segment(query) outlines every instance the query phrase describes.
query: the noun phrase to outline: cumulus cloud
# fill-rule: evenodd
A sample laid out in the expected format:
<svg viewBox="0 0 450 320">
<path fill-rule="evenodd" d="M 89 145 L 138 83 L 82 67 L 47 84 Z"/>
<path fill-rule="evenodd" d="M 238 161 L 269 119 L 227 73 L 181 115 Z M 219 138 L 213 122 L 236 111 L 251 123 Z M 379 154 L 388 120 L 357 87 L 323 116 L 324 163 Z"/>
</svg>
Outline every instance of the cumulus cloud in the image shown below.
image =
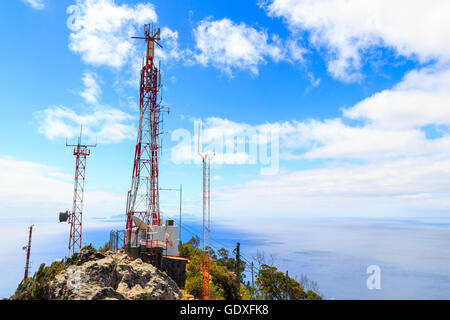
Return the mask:
<svg viewBox="0 0 450 320">
<path fill-rule="evenodd" d="M 164 62 L 171 62 L 184 61 L 191 56 L 191 50 L 184 50 L 180 49 L 178 41 L 178 31 L 174 31 L 167 27 L 163 27 L 161 30 L 161 42 L 165 45 L 161 48 L 157 46 L 155 52 L 155 56 L 160 60 Z"/>
<path fill-rule="evenodd" d="M 443 214 L 450 208 L 450 201 L 447 196 L 450 191 L 450 153 L 449 108 L 450 102 L 449 69 L 434 66 L 411 71 L 393 88 L 374 94 L 351 107 L 342 110 L 342 117 L 333 119 L 277 122 L 254 125 L 235 122 L 228 119 L 213 118 L 205 120 L 205 130 L 210 138 L 225 137 L 231 144 L 235 136 L 248 135 L 255 132 L 277 130 L 279 138 L 280 160 L 306 160 L 327 159 L 322 168 L 291 171 L 282 170 L 276 175 L 257 177 L 243 184 L 214 188 L 214 212 L 232 212 L 238 216 L 244 214 L 249 217 L 263 216 L 275 213 L 290 216 L 306 215 L 373 216 Z M 439 133 L 429 136 L 428 129 L 439 126 Z"/>
<path fill-rule="evenodd" d="M 224 157 L 228 154 L 229 159 L 223 158 L 223 163 L 255 163 L 254 153 L 247 150 L 252 144 L 258 148 L 266 142 L 260 133 L 275 132 L 278 139 L 279 154 L 281 160 L 317 159 L 374 161 L 407 157 L 439 156 L 448 155 L 446 150 L 450 150 L 450 85 L 450 69 L 429 67 L 419 70 L 414 70 L 406 74 L 402 80 L 392 88 L 375 94 L 350 107 L 342 110 L 342 117 L 322 120 L 314 119 L 299 121 L 295 120 L 254 125 L 220 118 L 207 118 L 203 124 L 203 143 L 207 146 L 218 147 L 224 151 Z M 183 148 L 173 150 L 173 159 L 196 157 L 195 140 L 192 148 L 189 143 Z M 236 151 L 237 142 L 246 139 L 240 149 Z"/>
<path fill-rule="evenodd" d="M 319 47 L 323 46 L 333 53 L 330 62 L 330 72 L 340 79 L 352 81 L 358 77 L 362 54 L 374 47 L 390 47 L 400 55 L 423 62 L 434 61 L 430 66 L 411 71 L 405 75 L 401 82 L 392 88 L 377 93 L 348 108 L 342 110 L 342 117 L 334 119 L 293 121 L 252 126 L 252 130 L 278 129 L 280 141 L 280 154 L 283 159 L 347 159 L 368 160 L 442 154 L 449 147 L 450 95 L 450 70 L 448 62 L 450 55 L 449 47 L 441 39 L 449 38 L 450 26 L 442 11 L 448 4 L 440 1 L 441 6 L 420 1 L 408 1 L 408 12 L 404 11 L 407 2 L 368 1 L 338 1 L 274 0 L 260 3 L 267 11 L 270 16 L 282 17 L 294 35 L 303 36 L 305 31 L 309 31 L 309 40 Z M 222 38 L 219 45 L 209 41 L 200 55 L 206 63 L 217 63 L 226 70 L 232 65 L 225 49 L 227 40 Z M 208 120 L 206 130 L 221 132 L 221 136 L 227 136 L 231 128 L 238 128 L 238 136 L 249 130 L 246 124 L 232 122 L 227 119 Z M 207 35 L 221 34 L 222 26 L 227 25 L 222 29 L 230 29 L 235 24 L 225 20 L 204 22 L 202 32 Z M 263 55 L 256 54 L 243 65 L 249 68 L 256 68 L 264 59 Z M 312 74 L 308 74 L 312 87 L 319 83 Z M 248 52 L 264 53 L 263 49 Z M 267 37 L 259 43 L 267 44 Z M 429 131 L 435 131 L 430 139 Z M 255 45 L 250 48 L 265 47 Z"/>
<path fill-rule="evenodd" d="M 28 5 L 32 8 L 38 10 L 43 10 L 45 8 L 45 4 L 44 0 L 23 0 L 21 1 Z"/>
<path fill-rule="evenodd" d="M 381 158 L 390 158 L 419 155 L 438 152 L 443 147 L 447 146 L 450 142 L 449 137 L 433 140 L 428 140 L 424 132 L 418 129 L 412 130 L 403 130 L 383 129 L 372 126 L 350 126 L 345 124 L 342 119 L 312 120 L 303 122 L 293 121 L 270 125 L 279 127 L 282 151 L 281 157 L 288 160 L 306 159 L 347 159 L 370 160 Z"/>
<path fill-rule="evenodd" d="M 80 108 L 74 109 L 64 106 L 53 106 L 37 112 L 34 115 L 38 123 L 38 132 L 42 134 L 50 140 L 54 140 L 60 138 L 73 138 L 79 136 L 80 126 L 83 126 L 83 137 L 93 142 L 97 141 L 101 143 L 118 143 L 122 141 L 135 138 L 136 132 L 134 124 L 136 118 L 120 109 L 99 103 L 99 99 L 102 93 L 102 89 L 100 85 L 104 83 L 95 72 L 89 71 L 83 72 L 82 81 L 84 86 L 83 90 L 76 92 L 86 102 L 86 106 Z M 127 107 L 134 102 L 127 98 Z"/>
<path fill-rule="evenodd" d="M 80 125 L 83 125 L 83 137 L 94 142 L 97 138 L 99 143 L 117 143 L 129 139 L 134 139 L 136 136 L 136 130 L 133 124 L 134 117 L 118 109 L 98 105 L 90 112 L 80 114 L 69 108 L 62 106 L 47 108 L 35 114 L 39 124 L 38 132 L 45 135 L 48 139 L 53 140 L 57 138 L 73 138 L 79 135 Z"/>
<path fill-rule="evenodd" d="M 354 81 L 360 78 L 360 70 L 363 64 L 362 55 L 370 52 L 371 48 L 382 47 L 393 49 L 397 54 L 423 63 L 433 60 L 448 61 L 450 57 L 450 48 L 447 44 L 450 39 L 450 23 L 446 13 L 450 11 L 450 3 L 445 0 L 439 0 L 431 2 L 420 0 L 404 0 L 394 1 L 384 0 L 376 1 L 346 0 L 272 0 L 268 1 L 260 1 L 259 5 L 265 9 L 270 17 L 281 17 L 295 37 L 304 37 L 305 31 L 309 33 L 309 41 L 317 47 L 327 49 L 328 69 L 333 76 L 344 81 Z"/>
<path fill-rule="evenodd" d="M 68 28 L 71 30 L 69 44 L 69 49 L 74 52 L 80 54 L 84 62 L 95 66 L 104 65 L 119 69 L 130 61 L 131 57 L 136 56 L 136 41 L 131 39 L 130 36 L 135 36 L 143 24 L 157 21 L 157 16 L 154 7 L 151 3 L 142 3 L 134 5 L 116 5 L 113 0 L 77 0 L 76 4 L 69 6 L 67 12 L 70 16 L 67 23 Z"/>
<path fill-rule="evenodd" d="M 399 216 L 435 214 L 444 213 L 450 209 L 450 201 L 447 196 L 450 191 L 450 159 L 432 156 L 390 161 L 381 161 L 365 164 L 332 164 L 322 168 L 285 172 L 275 176 L 255 178 L 243 184 L 224 187 L 214 187 L 213 192 L 213 210 L 218 214 L 232 212 L 234 217 L 244 215 L 249 218 L 254 217 L 267 217 L 275 215 L 279 217 L 322 216 L 351 216 L 358 217 L 365 216 L 388 217 L 394 215 Z"/>
<path fill-rule="evenodd" d="M 57 217 L 57 211 L 70 208 L 73 196 L 73 173 L 63 172 L 60 169 L 34 162 L 26 161 L 5 157 L 0 157 L 0 178 L 3 183 L 0 186 L 0 199 L 2 206 L 0 213 L 5 217 L 13 212 L 15 221 L 30 217 L 30 221 L 45 221 L 49 219 L 56 221 Z M 87 191 L 84 197 L 88 199 L 86 208 L 86 212 L 95 212 L 96 216 L 110 217 L 112 212 L 118 212 L 121 208 L 125 196 L 121 194 L 116 194 L 98 190 L 96 191 Z"/>
<path fill-rule="evenodd" d="M 429 125 L 450 125 L 450 68 L 443 68 L 430 67 L 419 70 L 414 70 L 408 73 L 401 82 L 391 89 L 385 90 L 363 100 L 353 107 L 344 110 L 344 116 L 353 119 L 368 121 L 376 126 L 386 128 L 408 128 L 421 127 Z"/>
<path fill-rule="evenodd" d="M 207 19 L 200 22 L 194 31 L 194 35 L 196 43 L 194 57 L 194 61 L 202 65 L 211 65 L 231 75 L 232 69 L 243 70 L 247 70 L 256 75 L 258 74 L 258 66 L 266 63 L 267 59 L 269 58 L 276 62 L 281 60 L 286 59 L 286 49 L 282 46 L 278 37 L 274 36 L 270 38 L 266 31 L 262 30 L 258 30 L 243 23 L 236 23 L 227 18 L 220 20 L 214 20 Z"/>
<path fill-rule="evenodd" d="M 266 142 L 261 140 L 262 135 L 259 136 L 258 128 L 245 123 L 240 123 L 225 119 L 214 117 L 210 117 L 201 122 L 197 119 L 193 119 L 194 125 L 194 135 L 183 129 L 172 131 L 172 141 L 180 141 L 171 151 L 171 158 L 174 163 L 183 163 L 200 162 L 200 158 L 198 152 L 214 154 L 214 164 L 252 164 L 256 163 L 257 151 L 258 143 Z M 201 124 L 201 133 L 200 140 L 198 140 L 198 124 Z M 263 138 L 267 138 L 265 134 Z"/>
<path fill-rule="evenodd" d="M 158 17 L 153 4 L 148 2 L 132 5 L 128 4 L 118 5 L 114 0 L 77 0 L 75 5 L 71 5 L 66 9 L 69 16 L 67 26 L 71 32 L 69 36 L 69 49 L 73 52 L 79 54 L 84 62 L 93 66 L 107 66 L 117 70 L 125 70 L 117 75 L 116 88 L 126 85 L 137 88 L 139 84 L 143 57 L 145 53 L 143 40 L 133 40 L 131 37 L 142 35 L 144 24 L 155 23 Z M 189 49 L 180 49 L 178 41 L 178 32 L 167 27 L 161 27 L 161 41 L 163 48 L 156 47 L 155 58 L 166 63 L 190 61 L 192 54 Z M 86 91 L 82 93 L 89 104 L 95 100 L 93 85 L 90 92 Z M 83 82 L 90 82 L 95 85 L 94 81 L 99 79 L 92 74 L 84 76 Z"/>
<path fill-rule="evenodd" d="M 99 84 L 99 81 L 101 81 L 96 73 L 92 72 L 85 72 L 82 77 L 82 81 L 85 87 L 83 91 L 79 92 L 79 95 L 84 99 L 86 103 L 93 104 L 98 104 L 98 100 L 102 92 L 101 88 Z"/>
</svg>

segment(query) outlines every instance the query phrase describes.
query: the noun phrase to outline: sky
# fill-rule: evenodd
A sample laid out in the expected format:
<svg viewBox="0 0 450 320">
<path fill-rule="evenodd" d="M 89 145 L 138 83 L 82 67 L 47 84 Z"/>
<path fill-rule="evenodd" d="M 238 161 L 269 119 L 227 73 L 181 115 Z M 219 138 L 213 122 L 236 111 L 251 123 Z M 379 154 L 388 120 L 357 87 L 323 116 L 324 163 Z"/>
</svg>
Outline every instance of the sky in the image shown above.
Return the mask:
<svg viewBox="0 0 450 320">
<path fill-rule="evenodd" d="M 337 219 L 393 221 L 397 219 L 417 219 L 425 229 L 428 219 L 448 219 L 450 182 L 450 23 L 446 14 L 450 9 L 449 1 L 291 0 L 218 1 L 46 0 L 2 0 L 0 4 L 0 36 L 2 40 L 0 84 L 0 220 L 4 225 L 21 224 L 24 234 L 29 224 L 48 226 L 56 222 L 59 210 L 70 210 L 73 193 L 74 155 L 65 142 L 74 143 L 83 124 L 83 141 L 97 144 L 87 161 L 84 214 L 84 226 L 94 228 L 100 219 L 124 216 L 127 192 L 130 187 L 138 121 L 139 71 L 144 51 L 143 43 L 130 38 L 142 34 L 145 22 L 161 28 L 161 48 L 156 51 L 156 58 L 161 64 L 164 103 L 171 111 L 164 115 L 160 177 L 160 188 L 183 188 L 183 214 L 194 219 L 201 216 L 202 169 L 197 150 L 197 126 L 201 122 L 201 150 L 215 152 L 211 167 L 211 213 L 213 225 L 239 229 L 245 234 L 260 232 L 267 226 L 282 235 L 286 220 L 300 229 L 301 219 Z M 178 193 L 161 191 L 161 209 L 164 218 L 176 217 L 178 210 Z M 373 223 L 373 228 L 385 228 L 384 224 Z"/>
</svg>

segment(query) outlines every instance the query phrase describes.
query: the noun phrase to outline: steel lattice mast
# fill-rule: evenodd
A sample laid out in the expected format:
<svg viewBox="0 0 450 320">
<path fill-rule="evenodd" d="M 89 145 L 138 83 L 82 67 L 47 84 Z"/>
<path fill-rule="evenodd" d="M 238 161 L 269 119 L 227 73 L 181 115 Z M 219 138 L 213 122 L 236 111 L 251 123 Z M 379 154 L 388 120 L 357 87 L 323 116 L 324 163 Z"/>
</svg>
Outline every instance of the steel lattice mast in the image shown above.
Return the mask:
<svg viewBox="0 0 450 320">
<path fill-rule="evenodd" d="M 160 126 L 162 122 L 161 113 L 169 110 L 161 106 L 161 102 L 158 97 L 161 90 L 161 78 L 159 70 L 156 66 L 154 61 L 155 43 L 161 46 L 156 40 L 160 40 L 160 28 L 155 32 L 151 25 L 145 25 L 144 30 L 145 37 L 133 37 L 133 39 L 144 39 L 146 43 L 146 54 L 141 72 L 140 87 L 140 103 L 139 124 L 132 177 L 131 189 L 128 194 L 127 205 L 127 212 L 126 235 L 125 244 L 130 245 L 132 236 L 133 224 L 132 216 L 136 215 L 149 225 L 160 225 L 159 190 L 159 174 Z"/>
<path fill-rule="evenodd" d="M 33 226 L 32 224 L 29 228 L 29 236 L 28 245 L 22 248 L 27 250 L 26 263 L 25 267 L 24 280 L 25 281 L 28 277 L 30 266 L 30 256 L 31 246 L 32 232 Z"/>
<path fill-rule="evenodd" d="M 203 240 L 202 270 L 202 300 L 210 300 L 210 258 L 208 252 L 210 248 L 210 169 L 211 161 L 215 154 L 213 153 L 206 153 L 202 154 L 200 151 L 200 126 L 199 124 L 198 135 L 198 153 L 202 159 L 203 171 Z"/>
<path fill-rule="evenodd" d="M 207 154 L 202 157 L 203 159 L 203 248 L 202 271 L 202 300 L 210 300 L 210 287 L 209 283 L 210 277 L 210 260 L 208 252 L 207 252 L 210 248 L 210 163 L 212 156 Z"/>
<path fill-rule="evenodd" d="M 85 176 L 86 160 L 90 153 L 89 147 L 96 147 L 96 145 L 81 145 L 82 127 L 81 129 L 77 145 L 68 145 L 66 142 L 66 146 L 74 147 L 74 151 L 73 153 L 76 157 L 76 164 L 74 182 L 74 194 L 72 211 L 70 217 L 70 232 L 68 252 L 68 257 L 81 250 L 82 240 L 82 220 L 83 206 L 84 190 Z"/>
</svg>

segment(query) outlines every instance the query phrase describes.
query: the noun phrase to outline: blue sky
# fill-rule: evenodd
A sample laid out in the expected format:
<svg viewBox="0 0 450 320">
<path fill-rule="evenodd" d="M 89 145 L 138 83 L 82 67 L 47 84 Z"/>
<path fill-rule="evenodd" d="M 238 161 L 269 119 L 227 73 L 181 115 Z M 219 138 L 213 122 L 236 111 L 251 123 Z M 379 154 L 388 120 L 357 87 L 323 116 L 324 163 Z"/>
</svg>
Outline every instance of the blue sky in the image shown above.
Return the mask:
<svg viewBox="0 0 450 320">
<path fill-rule="evenodd" d="M 138 72 L 143 54 L 142 43 L 131 40 L 129 36 L 141 34 L 143 24 L 152 22 L 161 28 L 163 48 L 155 53 L 161 61 L 164 88 L 163 103 L 171 109 L 165 117 L 160 186 L 165 189 L 183 185 L 185 213 L 195 218 L 201 214 L 201 168 L 196 155 L 196 121 L 202 120 L 204 150 L 214 150 L 217 154 L 212 166 L 212 218 L 213 222 L 255 231 L 255 219 L 282 231 L 282 219 L 321 218 L 378 218 L 382 219 L 448 217 L 450 182 L 450 108 L 450 25 L 445 14 L 450 10 L 448 1 L 347 1 L 345 6 L 339 1 L 276 0 L 264 1 L 209 1 L 16 0 L 0 2 L 0 35 L 2 39 L 0 85 L 0 145 L 0 220 L 7 222 L 35 223 L 56 221 L 57 211 L 70 208 L 73 189 L 74 156 L 64 141 L 75 141 L 82 123 L 85 142 L 99 142 L 88 160 L 84 217 L 86 225 L 95 225 L 94 217 L 108 217 L 124 214 L 126 195 L 130 185 L 138 112 Z M 177 193 L 166 192 L 161 195 L 161 208 L 166 216 L 177 215 Z M 255 138 L 240 151 L 234 149 L 234 137 Z M 260 154 L 266 147 L 270 150 L 268 162 Z M 189 145 L 178 139 L 181 135 L 190 138 Z M 258 152 L 254 160 L 250 151 L 253 146 Z M 228 149 L 216 149 L 221 140 Z M 274 139 L 266 143 L 266 132 Z M 274 171 L 263 173 L 272 164 Z"/>
</svg>

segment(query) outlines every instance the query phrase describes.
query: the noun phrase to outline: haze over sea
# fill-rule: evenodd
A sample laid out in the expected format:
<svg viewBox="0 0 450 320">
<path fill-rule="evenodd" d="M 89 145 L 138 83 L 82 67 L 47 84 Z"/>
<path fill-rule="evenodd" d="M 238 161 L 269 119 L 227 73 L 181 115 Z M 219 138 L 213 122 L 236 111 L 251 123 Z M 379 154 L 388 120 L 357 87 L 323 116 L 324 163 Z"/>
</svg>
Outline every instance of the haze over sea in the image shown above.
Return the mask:
<svg viewBox="0 0 450 320">
<path fill-rule="evenodd" d="M 301 219 L 274 223 L 264 220 L 245 223 L 236 229 L 231 222 L 212 222 L 211 244 L 214 249 L 224 247 L 232 251 L 238 240 L 241 244 L 241 250 L 244 260 L 251 261 L 257 250 L 274 255 L 276 265 L 280 271 L 289 271 L 289 275 L 298 278 L 303 275 L 317 282 L 321 293 L 325 299 L 446 299 L 450 293 L 450 219 L 429 217 L 425 219 L 365 219 L 345 218 Z M 27 224 L 4 222 L 0 228 L 4 240 L 0 245 L 0 297 L 10 297 L 23 277 L 25 253 L 20 250 L 27 241 Z M 68 225 L 47 222 L 35 225 L 31 254 L 32 266 L 31 273 L 34 273 L 42 262 L 49 263 L 67 254 Z M 108 241 L 110 230 L 123 228 L 123 222 L 115 220 L 94 220 L 85 224 L 83 244 L 91 243 L 98 248 Z M 369 265 L 378 265 L 381 270 L 381 290 L 368 290 L 365 282 L 369 276 L 365 271 Z M 187 218 L 183 222 L 182 237 L 184 242 L 190 239 L 194 233 L 201 237 L 201 221 Z M 247 280 L 251 280 L 250 272 L 247 272 Z"/>
</svg>

